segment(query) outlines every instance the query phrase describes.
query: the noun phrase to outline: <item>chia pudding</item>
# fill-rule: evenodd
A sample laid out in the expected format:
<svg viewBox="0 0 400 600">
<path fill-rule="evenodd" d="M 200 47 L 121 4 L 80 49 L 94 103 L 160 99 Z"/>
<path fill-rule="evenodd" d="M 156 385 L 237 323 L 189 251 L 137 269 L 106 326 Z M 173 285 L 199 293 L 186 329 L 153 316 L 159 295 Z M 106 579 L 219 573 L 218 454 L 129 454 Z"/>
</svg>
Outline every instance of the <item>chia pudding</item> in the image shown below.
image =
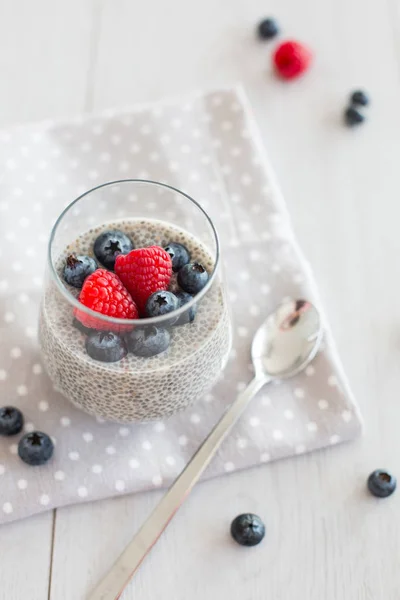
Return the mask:
<svg viewBox="0 0 400 600">
<path fill-rule="evenodd" d="M 155 356 L 143 357 L 128 352 L 122 359 L 115 362 L 102 362 L 89 356 L 86 345 L 87 333 L 74 325 L 74 310 L 51 279 L 47 284 L 41 306 L 39 324 L 39 339 L 47 371 L 56 388 L 74 404 L 88 413 L 117 422 L 145 421 L 167 417 L 187 407 L 205 395 L 214 384 L 225 365 L 231 344 L 230 322 L 224 290 L 219 280 L 215 278 L 214 282 L 196 305 L 196 314 L 187 318 L 185 324 L 170 324 L 168 330 L 170 341 L 168 348 Z M 210 274 L 214 268 L 213 259 L 205 246 L 188 232 L 165 222 L 151 219 L 130 219 L 104 224 L 81 235 L 64 249 L 55 262 L 56 271 L 69 293 L 78 298 L 80 290 L 67 284 L 63 279 L 63 271 L 67 259 L 72 253 L 94 257 L 93 249 L 95 241 L 101 233 L 115 229 L 123 232 L 132 240 L 135 248 L 154 246 L 166 247 L 170 242 L 183 244 L 189 251 L 191 260 L 201 264 Z M 178 292 L 177 273 L 173 273 L 169 287 L 172 292 Z"/>
</svg>

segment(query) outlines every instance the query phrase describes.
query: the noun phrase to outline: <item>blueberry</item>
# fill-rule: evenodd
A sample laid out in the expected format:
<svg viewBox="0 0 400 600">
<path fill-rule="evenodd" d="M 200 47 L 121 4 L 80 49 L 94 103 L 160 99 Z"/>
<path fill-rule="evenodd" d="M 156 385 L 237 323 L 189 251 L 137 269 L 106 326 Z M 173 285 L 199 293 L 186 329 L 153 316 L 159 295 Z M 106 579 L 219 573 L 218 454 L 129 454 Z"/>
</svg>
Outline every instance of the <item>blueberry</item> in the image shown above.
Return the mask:
<svg viewBox="0 0 400 600">
<path fill-rule="evenodd" d="M 258 36 L 262 39 L 271 39 L 275 37 L 279 33 L 279 29 L 276 21 L 272 18 L 268 18 L 263 20 L 259 23 L 257 31 L 258 31 Z"/>
<path fill-rule="evenodd" d="M 114 268 L 116 256 L 120 254 L 127 254 L 134 249 L 134 245 L 129 237 L 121 231 L 117 230 L 105 231 L 97 237 L 94 244 L 94 253 L 98 260 L 108 269 L 113 270 Z"/>
<path fill-rule="evenodd" d="M 245 514 L 241 514 L 234 519 L 231 524 L 231 534 L 234 540 L 241 545 L 248 546 L 254 546 L 260 543 L 264 537 L 265 533 L 265 527 L 259 516 L 249 513 Z"/>
<path fill-rule="evenodd" d="M 92 331 L 88 336 L 86 340 L 86 350 L 89 356 L 94 359 L 103 362 L 117 362 L 126 356 L 127 352 L 126 344 L 122 338 L 114 332 L 102 331 Z"/>
<path fill-rule="evenodd" d="M 74 318 L 72 322 L 72 326 L 77 329 L 81 332 L 85 334 L 88 334 L 93 332 L 94 330 L 85 326 L 76 318 Z"/>
<path fill-rule="evenodd" d="M 370 100 L 368 96 L 364 91 L 360 90 L 355 90 L 351 95 L 350 100 L 352 105 L 367 106 L 370 102 Z"/>
<path fill-rule="evenodd" d="M 146 327 L 138 327 L 126 335 L 126 339 L 129 351 L 133 353 L 134 355 L 142 357 L 151 357 L 166 351 L 170 343 L 170 335 L 169 330 L 153 326 L 148 326 Z"/>
<path fill-rule="evenodd" d="M 172 268 L 174 272 L 178 272 L 182 267 L 190 261 L 190 254 L 188 250 L 184 245 L 179 243 L 172 242 L 167 245 L 164 249 L 170 256 L 172 261 Z"/>
<path fill-rule="evenodd" d="M 193 295 L 198 293 L 206 284 L 208 280 L 208 274 L 205 268 L 199 263 L 195 262 L 184 265 L 178 274 L 178 283 L 181 288 L 185 291 Z"/>
<path fill-rule="evenodd" d="M 160 317 L 176 310 L 179 308 L 179 302 L 177 297 L 172 292 L 166 291 L 158 291 L 150 295 L 146 303 L 146 315 L 151 318 L 154 317 Z M 176 321 L 176 317 L 172 317 L 171 319 L 164 323 L 164 325 L 173 325 Z"/>
<path fill-rule="evenodd" d="M 9 406 L 0 408 L 0 435 L 11 436 L 19 433 L 22 429 L 24 420 L 21 412 L 17 408 Z"/>
<path fill-rule="evenodd" d="M 53 455 L 54 448 L 52 440 L 47 434 L 39 431 L 34 432 L 25 434 L 21 439 L 18 445 L 18 453 L 21 459 L 26 463 L 32 466 L 44 465 Z"/>
<path fill-rule="evenodd" d="M 349 106 L 345 111 L 344 116 L 344 120 L 346 125 L 350 126 L 350 127 L 358 125 L 364 122 L 365 118 L 357 109 L 352 106 Z"/>
<path fill-rule="evenodd" d="M 98 267 L 96 261 L 90 257 L 82 255 L 71 254 L 67 258 L 63 273 L 65 281 L 69 284 L 77 288 L 81 288 L 87 276 L 93 273 Z"/>
<path fill-rule="evenodd" d="M 197 311 L 197 305 L 193 305 L 190 309 L 183 313 L 175 324 L 177 326 L 183 325 L 194 321 Z M 179 291 L 176 295 L 178 299 L 179 304 L 179 308 L 191 301 L 194 297 L 188 293 L 183 291 Z"/>
<path fill-rule="evenodd" d="M 370 492 L 375 496 L 382 498 L 388 497 L 395 491 L 397 483 L 396 478 L 388 472 L 382 469 L 378 469 L 371 473 L 368 479 L 367 485 Z"/>
</svg>

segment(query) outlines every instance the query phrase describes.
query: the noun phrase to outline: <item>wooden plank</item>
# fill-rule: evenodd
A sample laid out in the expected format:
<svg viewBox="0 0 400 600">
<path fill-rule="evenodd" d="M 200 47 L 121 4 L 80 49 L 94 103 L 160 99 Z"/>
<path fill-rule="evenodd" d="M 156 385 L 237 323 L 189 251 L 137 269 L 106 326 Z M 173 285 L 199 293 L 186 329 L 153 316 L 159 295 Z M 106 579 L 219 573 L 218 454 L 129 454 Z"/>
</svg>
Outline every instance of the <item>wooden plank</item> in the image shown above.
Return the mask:
<svg viewBox="0 0 400 600">
<path fill-rule="evenodd" d="M 6 525 L 0 527 L 0 578 L 1 582 L 0 595 L 0 600 L 19 600 L 25 598 L 32 600 L 47 600 L 48 596 L 50 566 L 51 562 L 51 547 L 53 520 L 53 512 Z"/>
<path fill-rule="evenodd" d="M 91 64 L 92 14 L 96 0 L 61 2 L 57 0 L 39 0 L 35 3 L 28 0 L 2 0 L 0 8 L 0 37 L 1 41 L 0 64 L 0 95 L 1 99 L 0 126 L 32 120 L 40 120 L 60 116 L 74 115 L 81 112 L 85 107 L 87 77 Z"/>
</svg>

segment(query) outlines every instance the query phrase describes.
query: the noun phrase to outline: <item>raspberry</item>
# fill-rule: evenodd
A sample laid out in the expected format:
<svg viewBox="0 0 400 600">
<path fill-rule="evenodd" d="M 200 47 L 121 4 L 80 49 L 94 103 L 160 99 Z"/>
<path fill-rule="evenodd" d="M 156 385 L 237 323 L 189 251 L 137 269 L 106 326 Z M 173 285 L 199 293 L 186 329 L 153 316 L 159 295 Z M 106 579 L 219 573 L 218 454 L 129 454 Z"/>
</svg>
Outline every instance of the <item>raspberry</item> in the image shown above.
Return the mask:
<svg viewBox="0 0 400 600">
<path fill-rule="evenodd" d="M 101 314 L 121 319 L 136 319 L 139 317 L 137 308 L 132 298 L 119 279 L 115 274 L 104 269 L 97 269 L 94 273 L 88 276 L 85 281 L 79 296 L 79 301 L 87 307 Z M 125 331 L 130 328 L 125 325 L 115 325 L 107 323 L 83 312 L 75 308 L 75 317 L 86 327 L 99 330 L 118 331 Z"/>
<path fill-rule="evenodd" d="M 304 73 L 310 65 L 312 58 L 312 53 L 307 47 L 296 41 L 286 41 L 279 45 L 275 51 L 273 57 L 273 63 L 278 74 L 285 79 L 293 79 Z"/>
<path fill-rule="evenodd" d="M 172 275 L 172 263 L 171 258 L 165 250 L 157 246 L 150 247 L 132 250 L 128 255 L 118 255 L 115 262 L 115 271 L 129 292 L 136 303 L 141 314 L 145 315 L 145 307 L 147 300 L 152 293 L 167 289 Z"/>
</svg>

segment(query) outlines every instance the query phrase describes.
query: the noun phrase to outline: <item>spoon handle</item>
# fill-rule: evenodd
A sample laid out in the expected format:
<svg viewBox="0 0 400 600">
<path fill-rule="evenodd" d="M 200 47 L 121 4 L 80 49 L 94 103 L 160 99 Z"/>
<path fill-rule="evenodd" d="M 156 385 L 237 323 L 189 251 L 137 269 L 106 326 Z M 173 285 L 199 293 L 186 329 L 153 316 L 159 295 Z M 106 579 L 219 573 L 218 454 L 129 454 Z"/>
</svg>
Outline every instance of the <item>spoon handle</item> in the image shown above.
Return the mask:
<svg viewBox="0 0 400 600">
<path fill-rule="evenodd" d="M 88 598 L 88 600 L 118 600 L 127 584 L 144 559 L 158 539 L 211 461 L 225 437 L 258 391 L 270 380 L 264 377 L 260 378 L 256 377 L 225 411 L 221 418 L 188 463 L 135 536 L 122 553 L 108 573 Z"/>
</svg>

